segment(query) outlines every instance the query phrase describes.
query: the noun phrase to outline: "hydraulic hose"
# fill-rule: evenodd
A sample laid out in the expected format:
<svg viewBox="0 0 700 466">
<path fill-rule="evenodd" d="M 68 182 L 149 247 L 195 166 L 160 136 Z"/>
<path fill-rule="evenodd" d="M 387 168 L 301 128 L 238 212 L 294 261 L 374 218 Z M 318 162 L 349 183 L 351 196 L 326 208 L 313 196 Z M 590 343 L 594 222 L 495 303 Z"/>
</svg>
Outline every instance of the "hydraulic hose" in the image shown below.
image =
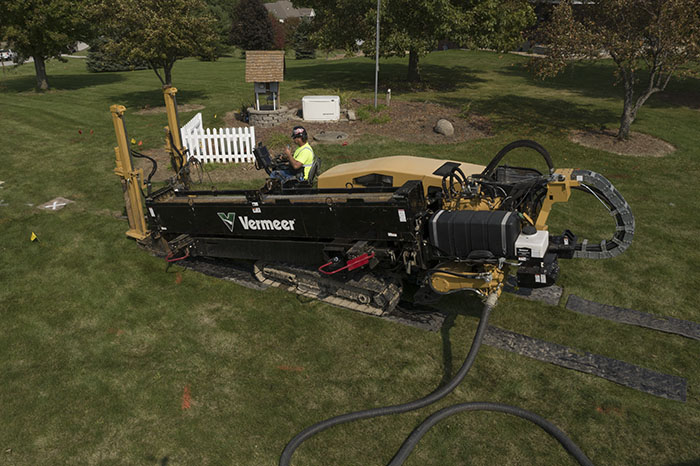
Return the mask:
<svg viewBox="0 0 700 466">
<path fill-rule="evenodd" d="M 153 158 L 146 155 L 130 149 L 130 152 L 133 157 L 139 158 L 143 158 L 147 159 L 151 162 L 152 166 L 151 172 L 149 174 L 147 178 L 147 183 L 150 183 L 152 176 L 156 173 L 157 169 L 157 163 Z"/>
<path fill-rule="evenodd" d="M 505 157 L 505 155 L 516 148 L 525 147 L 530 148 L 538 152 L 545 161 L 551 174 L 554 170 L 554 166 L 550 155 L 546 149 L 537 142 L 530 140 L 517 140 L 503 147 L 482 172 L 480 176 L 484 178 L 488 179 L 492 176 L 501 160 Z"/>
<path fill-rule="evenodd" d="M 359 411 L 336 416 L 315 424 L 298 433 L 285 447 L 280 457 L 279 466 L 289 466 L 294 452 L 302 443 L 318 433 L 337 425 L 353 421 L 412 411 L 433 404 L 454 390 L 466 376 L 474 362 L 487 328 L 490 314 L 498 299 L 498 294 L 494 292 L 487 297 L 477 329 L 468 354 L 462 366 L 450 382 L 424 397 L 417 400 L 402 404 Z M 592 462 L 568 436 L 553 424 L 540 416 L 523 409 L 503 404 L 486 402 L 474 402 L 453 405 L 436 412 L 427 418 L 409 435 L 390 462 L 388 466 L 401 466 L 421 439 L 435 424 L 452 415 L 464 411 L 496 411 L 520 417 L 536 424 L 552 436 L 583 466 L 593 466 Z"/>
<path fill-rule="evenodd" d="M 316 434 L 334 426 L 353 421 L 407 412 L 421 408 L 436 402 L 454 390 L 462 381 L 472 366 L 482 342 L 488 323 L 489 316 L 498 299 L 497 293 L 492 293 L 487 297 L 478 327 L 468 354 L 462 366 L 451 381 L 423 398 L 402 404 L 376 408 L 339 415 L 320 422 L 305 429 L 298 434 L 287 444 L 282 453 L 279 462 L 279 466 L 289 466 L 294 452 L 302 443 Z"/>
<path fill-rule="evenodd" d="M 419 441 L 435 424 L 452 415 L 464 411 L 492 411 L 505 413 L 525 419 L 539 426 L 558 441 L 582 466 L 593 466 L 592 462 L 583 452 L 566 434 L 553 424 L 542 417 L 526 410 L 505 404 L 485 402 L 473 402 L 449 406 L 433 414 L 424 420 L 411 434 L 404 442 L 388 466 L 399 466 L 403 464 Z"/>
</svg>

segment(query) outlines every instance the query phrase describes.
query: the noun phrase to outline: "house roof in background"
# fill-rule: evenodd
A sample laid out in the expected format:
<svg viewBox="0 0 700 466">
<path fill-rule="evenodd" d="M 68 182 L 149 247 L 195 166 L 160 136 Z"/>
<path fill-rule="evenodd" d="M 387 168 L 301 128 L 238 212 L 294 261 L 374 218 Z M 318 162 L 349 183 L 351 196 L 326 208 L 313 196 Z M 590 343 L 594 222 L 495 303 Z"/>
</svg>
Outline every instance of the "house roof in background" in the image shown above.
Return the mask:
<svg viewBox="0 0 700 466">
<path fill-rule="evenodd" d="M 246 51 L 246 63 L 245 82 L 280 82 L 284 80 L 285 58 L 285 51 L 273 50 L 275 51 Z"/>
<path fill-rule="evenodd" d="M 280 0 L 274 3 L 268 3 L 264 4 L 265 8 L 277 18 L 283 20 L 292 17 L 300 18 L 301 17 L 314 17 L 315 14 L 312 8 L 294 8 L 290 0 Z"/>
</svg>

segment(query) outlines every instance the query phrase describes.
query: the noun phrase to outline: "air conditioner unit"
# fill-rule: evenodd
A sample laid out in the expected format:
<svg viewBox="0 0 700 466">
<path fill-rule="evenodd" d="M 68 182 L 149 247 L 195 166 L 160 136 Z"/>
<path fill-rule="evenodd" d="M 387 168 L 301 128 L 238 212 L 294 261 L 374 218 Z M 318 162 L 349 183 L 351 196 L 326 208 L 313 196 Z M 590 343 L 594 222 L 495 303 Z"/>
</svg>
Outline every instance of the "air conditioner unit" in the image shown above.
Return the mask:
<svg viewBox="0 0 700 466">
<path fill-rule="evenodd" d="M 340 100 L 339 96 L 304 96 L 302 100 L 303 119 L 307 121 L 337 121 L 340 117 Z"/>
</svg>

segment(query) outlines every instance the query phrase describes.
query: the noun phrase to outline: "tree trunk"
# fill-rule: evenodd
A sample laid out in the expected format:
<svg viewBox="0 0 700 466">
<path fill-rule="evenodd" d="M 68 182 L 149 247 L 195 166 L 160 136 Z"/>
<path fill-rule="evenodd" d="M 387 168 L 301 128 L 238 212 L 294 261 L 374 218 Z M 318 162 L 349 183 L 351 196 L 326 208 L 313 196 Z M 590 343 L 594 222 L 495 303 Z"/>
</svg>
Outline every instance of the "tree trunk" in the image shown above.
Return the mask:
<svg viewBox="0 0 700 466">
<path fill-rule="evenodd" d="M 620 123 L 620 127 L 618 132 L 617 139 L 621 141 L 629 139 L 630 129 L 633 122 L 635 118 L 635 114 L 632 108 L 632 103 L 625 100 L 623 111 L 621 117 Z"/>
<path fill-rule="evenodd" d="M 420 74 L 418 64 L 419 66 L 419 55 L 417 51 L 413 49 L 409 49 L 409 61 L 408 74 L 407 78 L 409 82 L 416 82 L 420 81 Z"/>
<path fill-rule="evenodd" d="M 172 68 L 174 64 L 175 63 L 166 63 L 164 66 L 164 77 L 165 83 L 163 83 L 167 86 L 171 86 L 172 84 Z"/>
<path fill-rule="evenodd" d="M 40 56 L 34 56 L 33 58 L 35 67 L 36 79 L 36 86 L 38 90 L 48 90 L 49 86 L 46 72 L 46 68 L 44 58 Z"/>
<path fill-rule="evenodd" d="M 164 88 L 166 84 L 163 78 L 159 72 L 159 65 L 157 62 L 153 61 L 153 62 L 149 61 L 148 63 L 150 68 L 152 69 L 161 83 Z"/>
<path fill-rule="evenodd" d="M 629 139 L 630 127 L 636 116 L 636 110 L 633 103 L 634 95 L 634 71 L 625 69 L 622 69 L 624 84 L 624 97 L 623 110 L 620 121 L 620 127 L 616 138 L 621 141 Z"/>
<path fill-rule="evenodd" d="M 658 75 L 658 71 L 653 71 L 648 78 L 648 84 L 645 90 L 635 101 L 634 88 L 634 72 L 629 70 L 622 70 L 625 83 L 625 92 L 623 110 L 621 117 L 620 128 L 617 137 L 618 140 L 625 140 L 629 139 L 631 125 L 634 121 L 638 112 L 652 94 L 665 90 L 673 71 L 668 72 L 666 76 Z"/>
</svg>

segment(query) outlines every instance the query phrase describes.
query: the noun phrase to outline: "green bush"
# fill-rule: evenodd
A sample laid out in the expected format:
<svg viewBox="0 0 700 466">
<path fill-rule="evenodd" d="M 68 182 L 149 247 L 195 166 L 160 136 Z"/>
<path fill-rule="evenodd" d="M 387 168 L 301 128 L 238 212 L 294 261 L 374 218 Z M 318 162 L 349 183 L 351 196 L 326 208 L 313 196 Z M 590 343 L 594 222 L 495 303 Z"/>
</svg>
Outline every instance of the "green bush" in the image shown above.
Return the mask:
<svg viewBox="0 0 700 466">
<path fill-rule="evenodd" d="M 382 111 L 386 109 L 386 105 L 379 104 L 375 110 L 374 105 L 366 105 L 357 109 L 356 111 L 356 115 L 359 120 L 366 122 L 370 124 L 382 124 L 391 121 L 391 116 L 387 113 L 382 113 Z"/>
</svg>

